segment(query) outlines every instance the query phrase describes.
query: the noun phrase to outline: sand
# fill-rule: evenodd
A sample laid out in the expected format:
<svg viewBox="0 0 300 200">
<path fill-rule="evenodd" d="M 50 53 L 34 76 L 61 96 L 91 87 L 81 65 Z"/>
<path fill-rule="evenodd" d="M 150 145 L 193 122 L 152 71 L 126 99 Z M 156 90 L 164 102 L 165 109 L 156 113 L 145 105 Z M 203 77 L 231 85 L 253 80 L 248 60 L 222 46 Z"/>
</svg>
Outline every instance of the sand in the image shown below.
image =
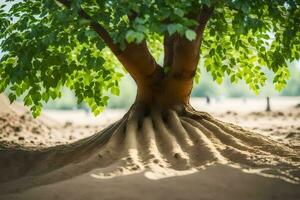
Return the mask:
<svg viewBox="0 0 300 200">
<path fill-rule="evenodd" d="M 117 177 L 113 179 L 95 179 L 90 176 L 91 172 L 74 178 L 69 180 L 33 188 L 15 194 L 0 196 L 0 200 L 31 200 L 35 199 L 52 200 L 62 199 L 83 200 L 104 200 L 112 199 L 116 200 L 120 199 L 125 200 L 138 200 L 142 199 L 147 200 L 159 199 L 164 200 L 172 199 L 181 200 L 214 200 L 218 199 L 227 200 L 263 200 L 267 199 L 278 200 L 297 200 L 300 196 L 300 189 L 299 185 L 290 184 L 277 179 L 271 179 L 256 175 L 244 173 L 238 170 L 223 166 L 215 166 L 206 170 L 189 175 L 156 180 L 147 179 L 143 174 L 137 174 L 126 176 Z"/>
<path fill-rule="evenodd" d="M 204 170 L 192 174 L 162 178 L 150 174 L 146 171 L 136 174 L 124 176 L 119 176 L 109 179 L 98 178 L 92 174 L 97 174 L 103 169 L 96 169 L 69 179 L 51 183 L 28 177 L 22 180 L 18 180 L 6 184 L 0 185 L 0 199 L 104 199 L 226 199 L 300 199 L 300 185 L 289 183 L 279 179 L 260 176 L 243 172 L 241 170 L 226 166 L 219 165 L 217 166 L 211 166 Z M 278 106 L 273 112 L 267 113 L 260 110 L 263 104 L 258 104 L 253 107 L 250 103 L 238 112 L 237 102 L 230 103 L 226 102 L 223 106 L 211 104 L 205 108 L 214 113 L 220 119 L 241 124 L 249 128 L 258 130 L 263 134 L 271 138 L 282 142 L 295 149 L 299 149 L 300 121 L 300 108 L 296 108 L 294 103 L 300 99 L 293 99 L 293 103 L 289 102 L 285 105 Z M 103 118 L 93 118 L 81 112 L 65 112 L 49 111 L 37 121 L 29 118 L 25 121 L 20 121 L 24 126 L 38 126 L 49 128 L 50 132 L 41 131 L 38 138 L 31 138 L 35 143 L 27 143 L 32 131 L 27 132 L 10 130 L 3 133 L 9 133 L 0 139 L 3 141 L 15 142 L 30 146 L 39 145 L 43 147 L 52 146 L 59 142 L 60 144 L 72 142 L 79 139 L 87 136 L 101 129 L 105 126 Z M 109 112 L 105 113 L 105 123 L 109 123 L 115 119 L 122 116 L 125 111 L 117 111 L 110 116 Z M 51 174 L 47 176 L 43 179 L 51 179 Z M 16 119 L 13 126 L 20 124 Z M 24 140 L 17 140 L 18 137 L 24 137 Z M 57 120 L 57 123 L 53 123 L 52 119 Z M 41 120 L 46 117 L 49 120 Z M 44 143 L 40 143 L 42 137 Z M 76 135 L 71 139 L 68 137 Z M 198 104 L 204 106 L 202 102 Z M 55 128 L 50 124 L 55 124 Z M 52 133 L 57 131 L 57 135 Z M 12 110 L 17 109 L 13 106 Z M 33 125 L 30 123 L 37 123 Z"/>
<path fill-rule="evenodd" d="M 74 124 L 68 120 L 69 118 L 67 114 L 56 113 L 56 116 L 51 116 L 51 114 L 43 114 L 36 119 L 34 119 L 28 109 L 17 102 L 10 105 L 8 99 L 4 96 L 0 94 L 0 128 L 1 132 L 0 137 L 0 141 L 13 142 L 29 147 L 35 147 L 37 146 L 43 148 L 62 144 L 71 143 L 82 138 L 87 137 L 99 131 L 112 122 L 106 119 L 97 124 L 87 123 L 78 123 Z M 85 118 L 85 112 L 82 116 L 73 113 L 72 116 L 76 116 L 76 118 Z M 59 119 L 62 115 L 64 120 Z"/>
</svg>

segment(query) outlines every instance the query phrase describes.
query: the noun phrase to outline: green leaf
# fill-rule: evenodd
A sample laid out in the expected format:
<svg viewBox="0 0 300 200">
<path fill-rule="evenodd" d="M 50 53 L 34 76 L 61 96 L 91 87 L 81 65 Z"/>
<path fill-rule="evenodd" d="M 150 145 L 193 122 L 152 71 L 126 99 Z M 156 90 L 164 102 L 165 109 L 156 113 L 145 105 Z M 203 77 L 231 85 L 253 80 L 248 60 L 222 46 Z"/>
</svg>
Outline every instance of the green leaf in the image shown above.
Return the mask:
<svg viewBox="0 0 300 200">
<path fill-rule="evenodd" d="M 241 8 L 244 13 L 249 13 L 249 6 L 247 2 L 245 2 L 243 3 Z"/>
<path fill-rule="evenodd" d="M 172 35 L 176 32 L 180 30 L 181 26 L 180 24 L 169 24 L 167 27 L 167 28 L 169 35 Z"/>
<path fill-rule="evenodd" d="M 139 42 L 143 41 L 144 37 L 144 34 L 140 32 L 136 32 L 132 30 L 131 30 L 127 32 L 126 35 L 126 39 L 128 43 L 130 43 L 136 41 L 137 43 L 141 43 Z"/>
<path fill-rule="evenodd" d="M 196 33 L 192 30 L 189 29 L 185 31 L 185 35 L 187 39 L 191 41 L 195 39 L 196 37 Z"/>
<path fill-rule="evenodd" d="M 231 83 L 235 83 L 236 79 L 235 75 L 232 75 L 230 78 Z"/>
<path fill-rule="evenodd" d="M 175 8 L 174 10 L 175 14 L 179 16 L 179 17 L 183 17 L 184 15 L 184 11 L 183 10 L 179 8 Z"/>
<path fill-rule="evenodd" d="M 111 89 L 111 93 L 117 96 L 119 96 L 120 92 L 119 88 L 117 87 L 112 87 Z"/>
<path fill-rule="evenodd" d="M 128 43 L 130 43 L 134 41 L 135 39 L 135 32 L 132 30 L 128 30 L 130 31 L 127 31 L 126 35 L 126 39 Z"/>
<path fill-rule="evenodd" d="M 16 95 L 15 95 L 11 93 L 10 93 L 8 97 L 10 101 L 10 103 L 13 103 L 16 99 Z"/>
</svg>

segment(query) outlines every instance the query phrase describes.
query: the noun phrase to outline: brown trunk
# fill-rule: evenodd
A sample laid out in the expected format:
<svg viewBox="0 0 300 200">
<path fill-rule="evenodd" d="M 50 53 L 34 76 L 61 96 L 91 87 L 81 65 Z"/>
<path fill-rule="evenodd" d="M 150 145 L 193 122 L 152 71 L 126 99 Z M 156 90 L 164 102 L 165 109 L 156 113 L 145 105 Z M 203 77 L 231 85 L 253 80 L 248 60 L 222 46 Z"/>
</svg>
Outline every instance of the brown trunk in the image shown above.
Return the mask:
<svg viewBox="0 0 300 200">
<path fill-rule="evenodd" d="M 146 42 L 142 42 L 141 44 L 129 44 L 125 51 L 117 56 L 119 60 L 135 81 L 137 85 L 137 96 L 136 101 L 152 107 L 158 107 L 169 108 L 181 104 L 187 105 L 188 104 L 193 82 L 194 74 L 198 62 L 194 59 L 189 59 L 189 57 L 178 55 L 177 59 L 172 58 L 177 64 L 190 66 L 180 68 L 180 72 L 176 70 L 171 70 L 169 74 L 164 74 L 161 66 L 159 66 L 151 55 L 147 47 Z M 193 44 L 196 42 L 188 42 Z M 192 68 L 192 71 L 189 69 Z"/>
<path fill-rule="evenodd" d="M 138 88 L 136 101 L 139 102 L 146 104 L 153 107 L 159 107 L 168 109 L 177 105 L 188 105 L 189 103 L 190 93 L 192 88 L 192 84 L 193 80 L 191 79 L 187 80 L 175 79 L 171 79 L 163 78 L 163 79 L 151 85 L 142 84 L 138 85 Z"/>
<path fill-rule="evenodd" d="M 121 62 L 125 67 L 135 81 L 137 85 L 137 96 L 136 101 L 142 103 L 146 104 L 150 106 L 168 108 L 181 104 L 187 105 L 189 103 L 189 99 L 193 84 L 193 79 L 195 74 L 195 70 L 198 62 L 193 59 L 188 59 L 184 56 L 174 60 L 182 65 L 193 66 L 191 67 L 183 67 L 178 70 L 171 70 L 168 74 L 164 74 L 162 69 L 152 58 L 141 53 L 141 47 L 135 49 L 131 49 L 130 53 L 127 54 L 125 53 L 118 57 Z"/>
<path fill-rule="evenodd" d="M 158 80 L 157 77 L 154 81 L 146 82 L 136 85 L 138 86 L 137 97 L 136 101 L 145 103 L 152 106 L 160 107 L 168 109 L 179 104 L 182 105 L 188 105 L 191 91 L 192 90 L 194 74 L 191 74 L 189 77 L 175 76 L 171 73 L 169 73 L 160 77 Z"/>
<path fill-rule="evenodd" d="M 116 56 L 135 81 L 137 85 L 137 95 L 136 102 L 146 104 L 150 107 L 159 107 L 167 109 L 179 105 L 188 105 L 194 78 L 199 60 L 200 49 L 203 32 L 206 24 L 213 11 L 213 8 L 203 7 L 200 13 L 191 13 L 188 17 L 199 21 L 199 25 L 194 30 L 197 35 L 195 39 L 191 41 L 179 34 L 169 35 L 165 33 L 164 42 L 164 61 L 163 66 L 158 65 L 148 49 L 146 40 L 138 44 L 132 43 L 128 44 L 125 50 L 120 53 L 115 53 Z M 167 73 L 163 73 L 163 67 L 171 70 Z"/>
</svg>

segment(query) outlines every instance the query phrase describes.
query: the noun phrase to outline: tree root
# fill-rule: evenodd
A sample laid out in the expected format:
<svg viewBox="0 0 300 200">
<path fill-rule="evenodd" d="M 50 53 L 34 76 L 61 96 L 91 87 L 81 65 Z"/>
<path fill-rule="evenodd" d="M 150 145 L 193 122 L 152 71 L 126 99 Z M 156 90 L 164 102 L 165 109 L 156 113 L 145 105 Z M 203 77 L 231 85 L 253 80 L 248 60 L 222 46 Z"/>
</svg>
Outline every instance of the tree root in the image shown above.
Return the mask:
<svg viewBox="0 0 300 200">
<path fill-rule="evenodd" d="M 77 167 L 81 170 L 72 170 L 76 174 L 96 168 L 101 168 L 100 172 L 92 175 L 97 178 L 106 178 L 126 174 L 141 172 L 146 170 L 157 174 L 161 177 L 193 172 L 213 164 L 220 164 L 229 165 L 253 173 L 280 178 L 293 183 L 300 183 L 299 175 L 300 155 L 297 151 L 261 135 L 232 124 L 220 121 L 206 113 L 198 112 L 187 106 L 168 110 L 148 109 L 140 105 L 134 105 L 124 117 L 99 133 L 69 145 L 62 145 L 46 149 L 26 149 L 20 146 L 11 146 L 5 143 L 0 144 L 0 172 L 0 182 L 9 181 L 27 175 L 35 175 L 44 174 L 64 166 Z"/>
</svg>

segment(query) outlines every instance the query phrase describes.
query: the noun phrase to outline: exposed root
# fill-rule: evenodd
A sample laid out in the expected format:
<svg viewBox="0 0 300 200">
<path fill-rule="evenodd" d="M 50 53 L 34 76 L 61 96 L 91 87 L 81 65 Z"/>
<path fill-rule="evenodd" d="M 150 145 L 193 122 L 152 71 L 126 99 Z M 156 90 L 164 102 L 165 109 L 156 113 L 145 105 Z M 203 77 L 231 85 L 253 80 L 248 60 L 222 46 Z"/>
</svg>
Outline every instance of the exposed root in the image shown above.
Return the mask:
<svg viewBox="0 0 300 200">
<path fill-rule="evenodd" d="M 64 145 L 46 149 L 25 149 L 20 146 L 10 146 L 1 143 L 0 152 L 0 168 L 1 172 L 0 181 L 7 181 L 28 174 L 39 174 L 48 172 L 66 165 L 79 163 L 80 172 L 90 170 L 94 168 L 99 168 L 99 173 L 91 175 L 97 178 L 106 178 L 145 171 L 156 173 L 158 177 L 170 176 L 182 173 L 190 173 L 216 163 L 233 166 L 248 172 L 280 178 L 295 183 L 300 183 L 299 175 L 300 159 L 300 153 L 280 143 L 274 141 L 261 135 L 232 124 L 219 121 L 206 113 L 198 112 L 189 107 L 166 110 L 162 111 L 154 108 L 150 110 L 140 105 L 134 105 L 126 115 L 120 120 L 94 136 L 84 139 L 70 145 Z"/>
</svg>

